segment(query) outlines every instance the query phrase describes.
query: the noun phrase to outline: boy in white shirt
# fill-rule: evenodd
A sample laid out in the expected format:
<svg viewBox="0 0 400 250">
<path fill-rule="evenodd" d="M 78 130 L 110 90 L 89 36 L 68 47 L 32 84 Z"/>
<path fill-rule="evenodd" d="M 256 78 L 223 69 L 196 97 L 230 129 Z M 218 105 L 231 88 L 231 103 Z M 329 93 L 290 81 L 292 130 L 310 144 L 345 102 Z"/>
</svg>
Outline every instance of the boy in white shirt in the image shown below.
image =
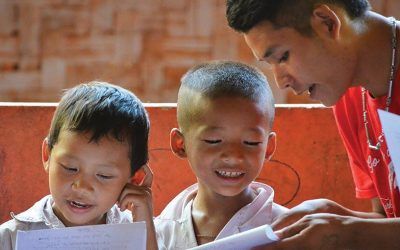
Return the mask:
<svg viewBox="0 0 400 250">
<path fill-rule="evenodd" d="M 157 249 L 154 230 L 151 193 L 152 173 L 150 169 L 146 164 L 148 160 L 148 144 L 149 122 L 147 114 L 141 102 L 134 94 L 123 88 L 102 82 L 92 82 L 87 84 L 81 84 L 67 91 L 62 98 L 57 108 L 52 121 L 49 135 L 44 139 L 42 147 L 42 156 L 44 168 L 49 176 L 49 186 L 51 195 L 47 195 L 23 213 L 17 215 L 11 214 L 13 218 L 0 226 L 0 249 L 4 250 L 15 249 L 17 230 L 27 231 L 42 229 L 53 229 L 74 226 L 104 224 L 127 223 L 134 221 L 145 221 L 147 228 L 147 249 Z M 131 184 L 131 178 L 141 167 L 145 173 L 145 177 L 140 185 Z"/>
<path fill-rule="evenodd" d="M 270 159 L 275 149 L 275 133 L 271 131 L 274 115 L 274 98 L 264 75 L 256 69 L 238 62 L 218 61 L 201 64 L 191 69 L 182 78 L 178 96 L 177 113 L 179 128 L 175 128 L 171 131 L 170 140 L 172 150 L 179 158 L 187 158 L 192 169 L 197 178 L 197 183 L 187 188 L 171 201 L 160 215 L 155 220 L 159 249 L 185 249 L 197 246 L 266 224 L 271 224 L 275 218 L 285 212 L 285 208 L 273 202 L 274 191 L 270 186 L 254 181 L 262 169 L 265 161 Z"/>
</svg>

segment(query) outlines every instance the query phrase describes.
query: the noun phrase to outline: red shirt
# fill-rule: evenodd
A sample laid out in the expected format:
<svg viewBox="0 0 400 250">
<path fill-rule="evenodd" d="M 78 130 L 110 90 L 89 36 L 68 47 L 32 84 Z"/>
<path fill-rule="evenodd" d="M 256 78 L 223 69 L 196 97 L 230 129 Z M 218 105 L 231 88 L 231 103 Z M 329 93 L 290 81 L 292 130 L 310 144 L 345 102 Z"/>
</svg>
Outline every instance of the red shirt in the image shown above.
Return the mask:
<svg viewBox="0 0 400 250">
<path fill-rule="evenodd" d="M 385 138 L 383 137 L 382 145 L 379 151 L 369 149 L 364 125 L 361 87 L 352 87 L 345 94 L 333 108 L 335 118 L 337 123 L 338 129 L 347 151 L 356 188 L 356 198 L 370 198 L 379 197 L 382 205 L 384 207 L 387 217 L 400 217 L 400 196 L 399 189 L 393 176 L 393 164 L 390 158 Z M 376 98 L 372 98 L 368 92 L 366 92 L 366 99 L 368 128 L 369 136 L 372 144 L 375 144 L 382 131 L 377 109 L 385 109 L 387 96 Z M 400 70 L 398 70 L 393 86 L 392 95 L 392 100 L 389 109 L 390 113 L 400 114 Z"/>
</svg>

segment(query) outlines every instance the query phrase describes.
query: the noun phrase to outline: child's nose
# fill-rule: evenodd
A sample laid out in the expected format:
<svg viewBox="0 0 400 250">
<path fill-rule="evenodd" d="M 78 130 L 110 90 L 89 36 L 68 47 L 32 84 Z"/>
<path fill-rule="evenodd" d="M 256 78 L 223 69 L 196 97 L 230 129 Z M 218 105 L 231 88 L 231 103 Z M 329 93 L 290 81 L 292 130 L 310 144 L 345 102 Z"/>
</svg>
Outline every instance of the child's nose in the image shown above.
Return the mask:
<svg viewBox="0 0 400 250">
<path fill-rule="evenodd" d="M 243 152 L 242 148 L 238 145 L 230 144 L 232 145 L 227 145 L 225 149 L 221 155 L 222 161 L 227 164 L 233 165 L 235 164 L 239 164 L 243 162 L 244 158 Z"/>
<path fill-rule="evenodd" d="M 89 192 L 94 190 L 92 185 L 91 185 L 90 181 L 86 180 L 86 179 L 81 177 L 74 180 L 72 184 L 72 189 L 81 192 Z"/>
</svg>

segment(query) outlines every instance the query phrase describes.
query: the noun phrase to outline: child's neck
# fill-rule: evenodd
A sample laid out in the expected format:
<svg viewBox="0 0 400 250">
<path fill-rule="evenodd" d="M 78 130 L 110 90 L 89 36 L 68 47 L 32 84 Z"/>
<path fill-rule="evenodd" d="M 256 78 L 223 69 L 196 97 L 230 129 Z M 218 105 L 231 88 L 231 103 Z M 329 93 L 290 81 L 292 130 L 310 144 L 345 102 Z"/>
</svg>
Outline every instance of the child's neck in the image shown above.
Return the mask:
<svg viewBox="0 0 400 250">
<path fill-rule="evenodd" d="M 199 184 L 198 192 L 193 202 L 192 213 L 192 218 L 195 232 L 198 244 L 203 244 L 214 240 L 215 238 L 228 222 L 241 208 L 253 201 L 256 195 L 250 188 L 247 188 L 237 195 L 231 197 L 225 196 L 215 193 L 208 189 L 204 188 Z"/>
<path fill-rule="evenodd" d="M 212 191 L 207 188 L 203 188 L 201 184 L 199 184 L 199 188 L 193 203 L 193 208 L 200 210 L 204 212 L 209 215 L 218 214 L 218 213 L 225 214 L 229 213 L 230 210 L 232 214 L 228 217 L 232 217 L 239 209 L 253 201 L 256 196 L 253 190 L 249 187 L 244 190 L 236 196 L 224 196 L 219 194 Z"/>
</svg>

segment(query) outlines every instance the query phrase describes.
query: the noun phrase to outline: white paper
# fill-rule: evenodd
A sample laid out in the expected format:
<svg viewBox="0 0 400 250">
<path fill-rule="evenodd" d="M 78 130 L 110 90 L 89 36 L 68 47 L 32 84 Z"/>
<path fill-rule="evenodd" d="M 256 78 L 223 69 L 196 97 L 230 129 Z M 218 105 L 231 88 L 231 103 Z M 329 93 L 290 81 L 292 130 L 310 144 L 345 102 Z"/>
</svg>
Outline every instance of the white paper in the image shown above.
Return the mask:
<svg viewBox="0 0 400 250">
<path fill-rule="evenodd" d="M 266 245 L 278 241 L 279 239 L 275 234 L 272 229 L 269 225 L 266 225 L 251 229 L 247 231 L 236 234 L 205 244 L 199 246 L 191 249 L 196 250 L 210 250 L 214 249 L 219 250 L 234 250 L 238 249 L 243 250 L 250 249 L 257 246 Z"/>
<path fill-rule="evenodd" d="M 396 174 L 397 185 L 400 187 L 400 116 L 383 110 L 378 110 L 378 112 L 385 137 L 387 144 L 392 163 L 394 167 L 394 171 Z"/>
<path fill-rule="evenodd" d="M 17 231 L 16 248 L 18 250 L 46 250 L 50 249 L 59 250 L 68 250 L 72 249 L 81 250 L 85 249 L 95 250 L 99 249 L 103 250 L 126 249 L 146 249 L 146 222 L 135 222 L 137 223 L 115 224 L 84 226 L 70 227 L 58 229 L 50 229 L 27 231 Z"/>
</svg>

